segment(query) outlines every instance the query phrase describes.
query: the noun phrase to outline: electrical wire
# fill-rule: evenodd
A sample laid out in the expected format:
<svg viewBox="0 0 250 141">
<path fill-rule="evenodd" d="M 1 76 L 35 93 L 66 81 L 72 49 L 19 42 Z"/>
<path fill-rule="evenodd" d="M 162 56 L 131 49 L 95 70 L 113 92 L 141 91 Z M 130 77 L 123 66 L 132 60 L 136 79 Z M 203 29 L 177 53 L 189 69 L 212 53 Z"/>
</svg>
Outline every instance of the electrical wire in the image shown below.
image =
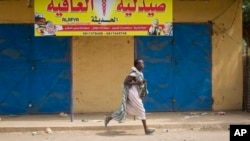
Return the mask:
<svg viewBox="0 0 250 141">
<path fill-rule="evenodd" d="M 232 1 L 228 7 L 221 12 L 223 13 L 221 13 L 211 20 L 212 21 L 216 20 L 217 19 L 223 15 L 223 14 L 227 12 L 228 9 L 230 9 L 234 2 L 238 1 L 240 0 L 232 0 Z"/>
</svg>

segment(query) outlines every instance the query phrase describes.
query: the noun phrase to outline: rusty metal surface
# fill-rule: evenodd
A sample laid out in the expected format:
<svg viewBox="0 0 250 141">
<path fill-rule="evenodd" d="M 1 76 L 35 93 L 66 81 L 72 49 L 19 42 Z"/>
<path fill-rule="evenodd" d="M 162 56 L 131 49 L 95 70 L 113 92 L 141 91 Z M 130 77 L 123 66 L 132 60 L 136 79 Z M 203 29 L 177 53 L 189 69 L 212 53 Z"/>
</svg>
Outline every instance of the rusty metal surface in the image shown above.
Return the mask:
<svg viewBox="0 0 250 141">
<path fill-rule="evenodd" d="M 146 110 L 154 112 L 163 111 L 179 111 L 202 110 L 211 110 L 212 106 L 211 95 L 212 95 L 211 86 L 211 33 L 210 35 L 211 28 L 211 24 L 179 24 L 174 25 L 174 37 L 166 36 L 135 37 L 137 57 L 145 60 L 145 68 L 144 72 L 149 86 L 149 95 L 144 99 Z"/>
<path fill-rule="evenodd" d="M 0 114 L 36 114 L 43 113 L 70 112 L 71 77 L 70 46 L 71 40 L 70 38 L 46 37 L 44 38 L 34 37 L 34 30 L 33 25 L 15 24 L 5 24 L 0 26 L 0 80 Z"/>
</svg>

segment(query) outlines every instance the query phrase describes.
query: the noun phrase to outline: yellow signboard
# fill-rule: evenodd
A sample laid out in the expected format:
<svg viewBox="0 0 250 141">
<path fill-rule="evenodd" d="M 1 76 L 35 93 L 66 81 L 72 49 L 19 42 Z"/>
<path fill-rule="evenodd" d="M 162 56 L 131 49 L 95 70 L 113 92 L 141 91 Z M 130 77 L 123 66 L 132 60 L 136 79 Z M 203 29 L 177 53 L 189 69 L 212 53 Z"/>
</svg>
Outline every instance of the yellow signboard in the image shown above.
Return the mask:
<svg viewBox="0 0 250 141">
<path fill-rule="evenodd" d="M 172 36 L 172 0 L 40 0 L 35 2 L 35 18 L 34 27 L 35 36 L 135 36 L 158 35 L 163 35 Z"/>
</svg>

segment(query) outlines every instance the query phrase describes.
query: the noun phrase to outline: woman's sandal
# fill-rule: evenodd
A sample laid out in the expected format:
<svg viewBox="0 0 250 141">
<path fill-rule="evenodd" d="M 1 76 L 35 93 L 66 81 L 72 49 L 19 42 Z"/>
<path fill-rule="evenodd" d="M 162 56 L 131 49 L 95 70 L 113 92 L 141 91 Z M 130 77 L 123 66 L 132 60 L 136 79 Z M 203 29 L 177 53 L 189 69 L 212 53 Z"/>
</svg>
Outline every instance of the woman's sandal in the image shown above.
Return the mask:
<svg viewBox="0 0 250 141">
<path fill-rule="evenodd" d="M 156 129 L 147 129 L 146 133 L 144 134 L 149 135 L 155 132 Z"/>
<path fill-rule="evenodd" d="M 104 125 L 106 128 L 110 120 L 109 121 L 107 116 L 104 116 Z"/>
</svg>

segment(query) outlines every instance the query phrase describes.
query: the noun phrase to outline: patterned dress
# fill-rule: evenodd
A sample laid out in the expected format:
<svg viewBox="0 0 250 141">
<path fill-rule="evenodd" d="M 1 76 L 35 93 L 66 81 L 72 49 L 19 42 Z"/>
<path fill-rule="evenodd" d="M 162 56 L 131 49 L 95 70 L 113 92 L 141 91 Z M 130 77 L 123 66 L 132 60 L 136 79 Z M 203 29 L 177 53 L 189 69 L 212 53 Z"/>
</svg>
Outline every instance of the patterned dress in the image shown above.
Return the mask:
<svg viewBox="0 0 250 141">
<path fill-rule="evenodd" d="M 122 121 L 123 123 L 126 117 L 126 114 L 133 115 L 134 115 L 138 118 L 136 119 L 145 120 L 146 118 L 145 113 L 145 109 L 143 105 L 142 99 L 140 97 L 141 87 L 142 89 L 144 85 L 140 86 L 134 85 L 130 86 L 126 85 L 123 82 L 122 95 L 122 103 L 120 106 L 111 116 L 114 120 L 116 120 L 121 123 Z M 129 76 L 132 76 L 136 78 L 136 81 L 141 81 L 145 78 L 144 77 L 141 71 L 140 73 L 135 67 L 132 67 L 132 70 Z"/>
</svg>

